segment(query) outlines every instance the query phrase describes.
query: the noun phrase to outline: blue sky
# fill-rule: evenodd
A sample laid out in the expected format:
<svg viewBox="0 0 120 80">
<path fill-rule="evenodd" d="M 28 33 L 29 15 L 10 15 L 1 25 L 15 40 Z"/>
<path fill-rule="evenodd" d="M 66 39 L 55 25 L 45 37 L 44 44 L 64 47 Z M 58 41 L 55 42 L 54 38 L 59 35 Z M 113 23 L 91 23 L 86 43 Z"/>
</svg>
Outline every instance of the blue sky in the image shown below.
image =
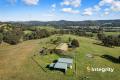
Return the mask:
<svg viewBox="0 0 120 80">
<path fill-rule="evenodd" d="M 0 0 L 0 21 L 29 21 L 33 20 L 38 21 L 45 21 L 62 20 L 78 21 L 87 20 L 101 20 L 108 19 L 120 19 L 120 0 Z"/>
</svg>

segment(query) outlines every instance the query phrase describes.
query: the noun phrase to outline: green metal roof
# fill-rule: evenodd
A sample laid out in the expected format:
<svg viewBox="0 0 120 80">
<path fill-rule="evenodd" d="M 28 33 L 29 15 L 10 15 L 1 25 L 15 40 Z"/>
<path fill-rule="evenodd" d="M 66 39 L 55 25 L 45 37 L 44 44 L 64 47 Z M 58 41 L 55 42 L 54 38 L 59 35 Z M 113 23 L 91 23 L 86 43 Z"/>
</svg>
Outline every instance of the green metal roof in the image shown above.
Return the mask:
<svg viewBox="0 0 120 80">
<path fill-rule="evenodd" d="M 73 63 L 73 59 L 67 58 L 59 58 L 57 63 L 52 63 L 48 66 L 50 67 L 53 67 L 54 68 L 67 70 L 68 64 L 72 64 Z"/>
<path fill-rule="evenodd" d="M 67 70 L 67 65 L 68 64 L 64 63 L 57 62 L 54 66 L 54 68 L 60 69 L 64 69 Z"/>
<path fill-rule="evenodd" d="M 60 58 L 59 57 L 58 62 L 63 63 L 68 63 L 72 64 L 73 63 L 73 59 L 67 58 Z"/>
</svg>

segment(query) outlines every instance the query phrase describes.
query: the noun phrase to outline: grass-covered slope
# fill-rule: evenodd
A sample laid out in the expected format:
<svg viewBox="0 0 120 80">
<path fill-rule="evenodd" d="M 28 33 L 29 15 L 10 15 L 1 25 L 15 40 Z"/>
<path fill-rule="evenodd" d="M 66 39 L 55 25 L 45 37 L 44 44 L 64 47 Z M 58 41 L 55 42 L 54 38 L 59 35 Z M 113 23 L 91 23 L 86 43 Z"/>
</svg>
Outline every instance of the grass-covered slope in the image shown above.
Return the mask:
<svg viewBox="0 0 120 80">
<path fill-rule="evenodd" d="M 82 80 L 84 79 L 82 78 L 87 76 L 89 78 L 84 80 L 119 80 L 120 78 L 120 64 L 115 63 L 103 58 L 102 58 L 98 56 L 106 54 L 118 58 L 116 57 L 120 56 L 120 47 L 116 47 L 112 48 L 106 47 L 96 44 L 97 43 L 99 43 L 99 41 L 93 39 L 82 37 L 75 36 L 71 35 L 65 35 L 61 36 L 64 41 L 68 40 L 69 37 L 78 39 L 80 43 L 80 47 L 72 51 L 65 53 L 68 55 L 76 56 L 76 76 L 75 73 L 71 74 L 68 74 L 75 71 L 74 67 L 73 70 L 74 71 L 69 72 L 65 76 L 65 74 L 59 71 L 51 71 L 44 67 L 46 66 L 54 60 L 58 58 L 59 58 L 59 56 L 55 54 L 49 55 L 51 54 L 44 56 L 38 55 L 41 47 L 45 47 L 46 46 L 49 48 L 54 48 L 54 45 L 52 45 L 48 42 L 50 42 L 50 39 L 57 37 L 55 35 L 48 38 L 45 38 L 40 40 L 36 40 L 26 41 L 17 45 L 12 46 L 10 45 L 0 45 L 0 80 Z M 104 72 L 106 73 L 98 72 L 88 72 L 86 68 L 89 66 L 90 67 L 106 68 L 107 67 L 113 68 L 115 69 L 114 72 Z M 90 58 L 86 57 L 86 53 L 87 55 L 88 53 L 98 55 L 93 58 Z M 34 58 L 37 62 L 37 63 L 31 58 L 34 54 L 38 54 Z M 75 60 L 74 58 L 74 62 L 75 64 Z M 45 71 L 43 70 L 44 68 L 45 70 Z M 46 44 L 47 42 L 47 46 Z M 42 69 L 41 67 L 42 65 Z"/>
</svg>

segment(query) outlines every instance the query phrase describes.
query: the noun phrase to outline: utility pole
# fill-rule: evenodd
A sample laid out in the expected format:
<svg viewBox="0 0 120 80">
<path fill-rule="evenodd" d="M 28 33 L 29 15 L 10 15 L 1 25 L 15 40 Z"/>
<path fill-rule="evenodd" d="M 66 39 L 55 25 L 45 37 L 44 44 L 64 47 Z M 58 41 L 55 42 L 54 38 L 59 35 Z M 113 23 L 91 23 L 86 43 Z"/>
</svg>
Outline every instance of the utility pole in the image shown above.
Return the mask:
<svg viewBox="0 0 120 80">
<path fill-rule="evenodd" d="M 77 56 L 76 58 L 76 51 L 74 55 L 75 65 L 75 77 L 77 77 L 77 64 L 76 60 Z"/>
</svg>

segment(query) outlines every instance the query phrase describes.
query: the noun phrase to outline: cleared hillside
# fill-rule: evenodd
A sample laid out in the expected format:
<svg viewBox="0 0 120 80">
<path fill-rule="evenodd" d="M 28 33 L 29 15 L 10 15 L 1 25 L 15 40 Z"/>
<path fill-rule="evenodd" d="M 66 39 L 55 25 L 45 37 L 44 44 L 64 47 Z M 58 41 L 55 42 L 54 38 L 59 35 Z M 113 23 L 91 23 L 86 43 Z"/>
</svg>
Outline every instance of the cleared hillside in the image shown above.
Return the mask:
<svg viewBox="0 0 120 80">
<path fill-rule="evenodd" d="M 53 35 L 55 36 L 51 36 L 51 37 L 38 40 L 34 40 L 26 41 L 17 45 L 12 46 L 10 45 L 1 45 L 0 48 L 0 79 L 3 80 L 82 80 L 82 78 L 86 77 L 90 78 L 87 80 L 116 80 L 120 79 L 120 64 L 119 64 L 112 62 L 109 60 L 99 57 L 102 55 L 109 55 L 118 58 L 119 55 L 120 57 L 120 47 L 116 47 L 112 48 L 102 46 L 96 43 L 99 43 L 99 41 L 93 39 L 82 37 L 75 36 L 71 35 L 62 35 L 64 36 L 59 35 L 59 38 L 60 37 L 64 40 L 68 40 L 69 37 L 78 39 L 80 43 L 80 47 L 70 52 L 66 52 L 70 54 L 67 55 L 76 56 L 76 70 L 77 68 L 76 75 L 71 75 L 67 74 L 67 75 L 59 71 L 51 71 L 44 67 L 47 71 L 48 72 L 43 71 L 43 69 L 38 65 L 45 65 L 50 63 L 54 60 L 58 58 L 59 58 L 59 56 L 55 54 L 47 55 L 43 56 L 39 55 L 35 58 L 40 62 L 37 65 L 31 58 L 34 54 L 38 54 L 41 47 L 42 47 L 46 46 L 52 48 L 53 46 L 49 43 L 51 38 L 52 39 L 53 39 L 58 36 L 58 35 Z M 104 72 L 106 73 L 98 72 L 88 72 L 86 68 L 89 66 L 101 68 L 103 67 L 103 68 L 107 67 L 114 68 L 114 72 Z M 88 53 L 98 55 L 93 58 L 90 58 L 86 57 L 86 53 L 87 55 Z M 74 72 L 74 68 L 73 71 L 71 72 Z M 47 45 L 46 44 L 47 42 Z"/>
</svg>

